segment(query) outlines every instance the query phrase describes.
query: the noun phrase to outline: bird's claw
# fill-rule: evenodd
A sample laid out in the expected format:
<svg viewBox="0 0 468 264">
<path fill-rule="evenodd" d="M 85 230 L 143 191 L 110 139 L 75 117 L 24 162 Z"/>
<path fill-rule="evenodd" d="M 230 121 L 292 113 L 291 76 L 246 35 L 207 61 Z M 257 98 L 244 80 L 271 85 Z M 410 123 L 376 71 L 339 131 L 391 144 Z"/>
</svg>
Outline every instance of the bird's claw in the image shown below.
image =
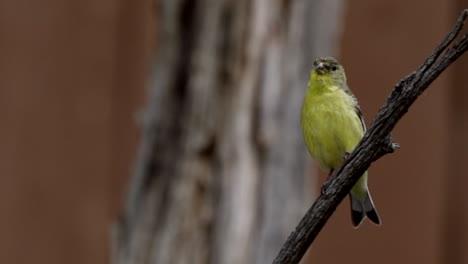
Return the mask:
<svg viewBox="0 0 468 264">
<path fill-rule="evenodd" d="M 350 154 L 350 152 L 345 152 L 344 156 L 344 160 L 347 160 L 349 158 Z"/>
<path fill-rule="evenodd" d="M 321 194 L 323 195 L 327 195 L 327 190 L 330 185 L 331 181 L 331 179 L 329 179 L 325 181 L 321 188 Z"/>
</svg>

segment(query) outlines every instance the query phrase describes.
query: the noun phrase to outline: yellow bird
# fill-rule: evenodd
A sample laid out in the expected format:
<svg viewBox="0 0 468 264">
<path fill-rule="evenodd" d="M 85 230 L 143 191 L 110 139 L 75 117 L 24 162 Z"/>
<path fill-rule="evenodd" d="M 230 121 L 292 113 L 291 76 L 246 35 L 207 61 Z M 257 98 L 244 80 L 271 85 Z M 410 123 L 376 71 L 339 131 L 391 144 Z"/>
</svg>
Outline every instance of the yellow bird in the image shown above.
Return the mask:
<svg viewBox="0 0 468 264">
<path fill-rule="evenodd" d="M 323 57 L 315 60 L 314 67 L 311 72 L 307 90 L 304 100 L 301 113 L 301 121 L 304 138 L 310 154 L 317 162 L 321 168 L 329 173 L 329 178 L 333 173 L 333 171 L 339 169 L 345 161 L 345 156 L 353 150 L 362 138 L 366 129 L 360 109 L 356 98 L 348 87 L 344 68 L 336 59 L 329 57 Z M 374 205 L 367 186 L 367 172 L 365 172 L 351 190 L 350 196 L 353 226 L 357 228 L 367 216 L 374 223 L 380 225 L 381 221 Z"/>
</svg>

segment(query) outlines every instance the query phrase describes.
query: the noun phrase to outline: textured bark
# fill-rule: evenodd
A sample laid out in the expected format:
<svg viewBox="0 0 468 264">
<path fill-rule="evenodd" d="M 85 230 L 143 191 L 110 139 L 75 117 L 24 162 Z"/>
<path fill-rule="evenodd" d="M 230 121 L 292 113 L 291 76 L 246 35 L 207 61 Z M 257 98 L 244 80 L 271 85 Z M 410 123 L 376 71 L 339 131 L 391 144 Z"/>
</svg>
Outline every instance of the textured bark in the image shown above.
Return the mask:
<svg viewBox="0 0 468 264">
<path fill-rule="evenodd" d="M 160 29 L 160 41 L 145 113 L 142 118 L 143 132 L 137 164 L 128 194 L 125 210 L 116 228 L 114 263 L 227 263 L 270 263 L 290 230 L 304 212 L 312 193 L 308 161 L 300 130 L 299 113 L 310 67 L 315 56 L 333 54 L 341 15 L 341 0 L 326 1 L 216 0 L 161 0 L 157 7 Z"/>
<path fill-rule="evenodd" d="M 355 149 L 347 158 L 346 162 L 331 180 L 324 184 L 321 194 L 314 203 L 285 242 L 273 263 L 278 264 L 297 264 L 301 259 L 338 205 L 350 191 L 361 175 L 369 168 L 370 164 L 386 154 L 394 152 L 398 148 L 398 144 L 392 142 L 390 133 L 398 122 L 414 102 L 444 70 L 468 50 L 468 33 L 464 34 L 461 40 L 449 47 L 463 28 L 468 12 L 466 8 L 458 18 L 456 24 L 441 43 L 416 71 L 404 78 L 397 84 L 385 103 L 376 116 L 369 129 Z"/>
</svg>

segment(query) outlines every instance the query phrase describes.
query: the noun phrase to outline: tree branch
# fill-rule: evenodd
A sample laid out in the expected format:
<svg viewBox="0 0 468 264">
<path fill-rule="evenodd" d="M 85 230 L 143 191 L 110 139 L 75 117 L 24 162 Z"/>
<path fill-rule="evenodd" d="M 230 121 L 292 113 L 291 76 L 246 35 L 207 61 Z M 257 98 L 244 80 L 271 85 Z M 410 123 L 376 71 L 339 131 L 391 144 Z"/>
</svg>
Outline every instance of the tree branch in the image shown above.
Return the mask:
<svg viewBox="0 0 468 264">
<path fill-rule="evenodd" d="M 464 34 L 461 40 L 449 47 L 463 27 L 468 13 L 468 9 L 465 9 L 458 18 L 455 25 L 442 42 L 417 70 L 403 79 L 397 84 L 385 103 L 378 113 L 365 135 L 354 151 L 350 154 L 342 167 L 332 179 L 324 184 L 321 194 L 285 242 L 273 263 L 278 264 L 294 264 L 299 262 L 326 222 L 339 204 L 346 196 L 362 174 L 367 170 L 371 163 L 386 154 L 391 153 L 398 148 L 398 144 L 392 142 L 390 133 L 397 123 L 417 98 L 448 66 L 462 55 L 468 48 L 468 33 Z M 445 55 L 438 59 L 444 51 Z"/>
</svg>

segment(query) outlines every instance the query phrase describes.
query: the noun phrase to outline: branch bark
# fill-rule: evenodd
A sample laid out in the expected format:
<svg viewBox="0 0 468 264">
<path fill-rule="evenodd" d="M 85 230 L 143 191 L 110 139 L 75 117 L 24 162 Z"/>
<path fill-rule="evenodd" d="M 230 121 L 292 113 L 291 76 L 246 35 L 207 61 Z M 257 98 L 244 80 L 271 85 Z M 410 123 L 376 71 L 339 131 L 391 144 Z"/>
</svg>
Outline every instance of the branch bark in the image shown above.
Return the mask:
<svg viewBox="0 0 468 264">
<path fill-rule="evenodd" d="M 468 48 L 468 33 L 464 34 L 461 40 L 457 41 L 453 46 L 449 47 L 463 28 L 468 12 L 466 8 L 458 18 L 453 28 L 442 42 L 417 70 L 401 80 L 395 87 L 385 103 L 378 113 L 362 140 L 355 149 L 348 157 L 344 165 L 330 181 L 324 184 L 321 194 L 299 223 L 295 230 L 291 233 L 273 262 L 275 264 L 290 264 L 299 263 L 305 253 L 338 205 L 346 196 L 362 174 L 367 170 L 371 163 L 383 156 L 394 151 L 398 148 L 398 144 L 392 142 L 390 133 L 397 123 L 422 92 L 451 64 L 461 56 Z M 445 55 L 438 59 L 444 51 Z"/>
</svg>

